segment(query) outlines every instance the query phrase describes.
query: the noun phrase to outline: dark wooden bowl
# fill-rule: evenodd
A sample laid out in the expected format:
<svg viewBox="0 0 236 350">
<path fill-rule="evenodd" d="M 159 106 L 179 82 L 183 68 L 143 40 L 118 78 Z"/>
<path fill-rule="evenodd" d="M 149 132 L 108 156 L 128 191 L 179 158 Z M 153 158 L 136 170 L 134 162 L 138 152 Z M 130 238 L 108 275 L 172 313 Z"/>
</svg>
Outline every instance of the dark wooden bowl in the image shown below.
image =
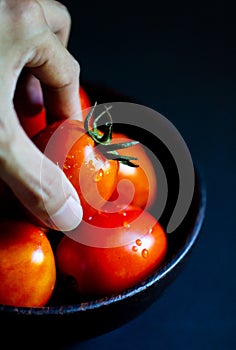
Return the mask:
<svg viewBox="0 0 236 350">
<path fill-rule="evenodd" d="M 50 343 L 56 346 L 93 337 L 110 331 L 128 322 L 152 305 L 183 268 L 186 261 L 199 235 L 204 221 L 206 206 L 206 189 L 204 180 L 198 167 L 194 164 L 196 177 L 193 200 L 186 216 L 176 231 L 168 236 L 169 250 L 164 264 L 148 278 L 141 283 L 119 294 L 96 300 L 86 300 L 76 304 L 68 300 L 61 305 L 54 298 L 47 306 L 40 308 L 29 308 L 0 305 L 1 336 L 11 345 L 15 344 L 34 347 L 28 337 L 32 338 L 34 343 L 47 345 Z M 142 143 L 147 143 L 154 153 L 158 148 L 158 155 L 161 159 L 162 165 L 166 169 L 169 186 L 174 189 L 176 182 L 176 171 L 173 161 L 164 146 L 156 140 L 152 140 L 149 134 Z M 112 101 L 125 102 L 131 101 L 123 96 L 103 87 L 84 84 L 92 100 L 100 103 Z M 166 207 L 160 219 L 164 227 L 168 221 L 176 193 L 170 191 Z M 131 137 L 137 137 L 135 127 L 127 130 Z M 155 215 L 155 205 L 152 213 Z"/>
</svg>

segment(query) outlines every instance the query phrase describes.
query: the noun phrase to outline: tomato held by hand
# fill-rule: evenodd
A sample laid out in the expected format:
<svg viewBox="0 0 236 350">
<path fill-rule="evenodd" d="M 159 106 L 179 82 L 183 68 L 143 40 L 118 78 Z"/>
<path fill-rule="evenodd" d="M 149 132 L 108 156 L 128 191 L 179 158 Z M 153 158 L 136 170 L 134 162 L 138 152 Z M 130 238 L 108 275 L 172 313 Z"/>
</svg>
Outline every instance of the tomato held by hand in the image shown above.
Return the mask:
<svg viewBox="0 0 236 350">
<path fill-rule="evenodd" d="M 91 218 L 89 226 L 85 221 L 75 231 L 72 236 L 64 236 L 60 242 L 55 253 L 57 266 L 59 275 L 67 289 L 80 296 L 106 296 L 123 291 L 142 281 L 147 277 L 162 264 L 165 258 L 167 250 L 167 237 L 162 227 L 152 215 L 142 209 L 129 206 L 125 209 L 114 212 L 99 212 Z"/>
<path fill-rule="evenodd" d="M 121 204 L 129 204 L 143 208 L 149 209 L 153 204 L 156 198 L 157 192 L 157 179 L 154 167 L 152 162 L 141 143 L 138 143 L 130 147 L 128 152 L 130 156 L 136 157 L 138 161 L 132 161 L 139 166 L 137 167 L 131 167 L 121 163 L 119 169 L 118 174 L 117 185 L 116 189 L 109 200 L 117 200 Z M 131 139 L 123 133 L 113 132 L 112 138 L 114 142 L 122 143 L 131 141 Z M 119 154 L 124 155 L 127 151 L 121 148 L 118 152 Z"/>
<path fill-rule="evenodd" d="M 66 120 L 57 122 L 48 126 L 35 136 L 33 140 L 38 148 L 50 159 L 61 167 L 69 180 L 76 190 L 79 196 L 83 210 L 83 219 L 86 220 L 104 205 L 110 197 L 115 188 L 117 179 L 117 174 L 120 163 L 116 160 L 108 159 L 105 152 L 101 152 L 97 146 L 99 143 L 97 131 L 88 133 L 84 128 L 84 123 L 76 120 Z M 105 145 L 103 149 L 109 148 L 109 145 Z"/>
<path fill-rule="evenodd" d="M 40 307 L 45 305 L 49 300 L 54 290 L 56 279 L 56 270 L 54 254 L 49 241 L 42 229 L 26 221 L 1 219 L 0 224 L 0 303 L 6 305 L 32 307 Z"/>
</svg>

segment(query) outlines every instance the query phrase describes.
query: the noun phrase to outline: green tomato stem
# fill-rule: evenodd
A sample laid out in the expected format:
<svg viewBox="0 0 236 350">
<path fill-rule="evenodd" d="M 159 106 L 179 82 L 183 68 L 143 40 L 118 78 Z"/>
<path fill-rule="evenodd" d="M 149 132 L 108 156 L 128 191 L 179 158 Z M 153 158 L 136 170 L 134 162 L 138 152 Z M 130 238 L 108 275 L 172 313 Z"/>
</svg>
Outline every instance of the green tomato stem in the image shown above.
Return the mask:
<svg viewBox="0 0 236 350">
<path fill-rule="evenodd" d="M 98 146 L 99 144 L 99 149 L 107 159 L 116 160 L 126 165 L 133 167 L 138 167 L 137 164 L 131 162 L 131 160 L 137 160 L 137 158 L 131 156 L 121 155 L 116 150 L 127 148 L 139 143 L 138 141 L 133 141 L 121 143 L 111 144 L 112 138 L 113 124 L 112 117 L 109 111 L 113 106 L 105 107 L 105 111 L 101 112 L 94 120 L 92 129 L 89 125 L 93 116 L 97 102 L 96 102 L 89 112 L 85 119 L 84 123 L 84 127 L 86 131 L 91 137 Z M 101 117 L 105 115 L 105 114 L 109 117 L 109 121 L 105 123 L 105 129 L 103 133 L 99 130 L 97 125 Z"/>
</svg>

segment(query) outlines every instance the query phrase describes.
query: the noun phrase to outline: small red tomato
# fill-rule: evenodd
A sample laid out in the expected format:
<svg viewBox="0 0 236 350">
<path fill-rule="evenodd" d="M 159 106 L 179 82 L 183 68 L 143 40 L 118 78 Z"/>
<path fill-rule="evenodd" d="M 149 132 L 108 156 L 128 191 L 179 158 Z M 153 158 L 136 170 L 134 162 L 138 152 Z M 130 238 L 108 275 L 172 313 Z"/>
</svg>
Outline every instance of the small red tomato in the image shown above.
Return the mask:
<svg viewBox="0 0 236 350">
<path fill-rule="evenodd" d="M 104 205 L 110 197 L 115 188 L 117 179 L 117 174 L 119 166 L 119 162 L 115 160 L 109 159 L 100 151 L 95 138 L 94 138 L 84 130 L 84 125 L 81 121 L 73 120 L 67 120 L 62 122 L 60 121 L 53 124 L 49 125 L 34 137 L 34 141 L 36 145 L 45 155 L 62 168 L 67 177 L 74 187 L 79 195 L 83 211 L 83 219 L 86 220 Z"/>
<path fill-rule="evenodd" d="M 128 155 L 138 158 L 133 163 L 138 165 L 138 167 L 132 167 L 121 163 L 119 169 L 118 174 L 117 185 L 116 189 L 109 200 L 116 200 L 120 203 L 130 204 L 145 209 L 143 208 L 149 209 L 153 204 L 156 198 L 157 192 L 157 179 L 154 167 L 152 162 L 144 148 L 140 142 L 128 148 Z M 113 132 L 112 137 L 114 143 L 118 142 L 120 143 L 132 141 L 129 137 L 122 133 Z M 123 149 L 118 150 L 119 154 L 123 155 L 127 154 L 127 150 Z"/>
<path fill-rule="evenodd" d="M 99 212 L 91 218 L 89 223 L 83 222 L 72 234 L 72 236 L 64 236 L 57 247 L 55 255 L 58 272 L 68 289 L 76 293 L 81 296 L 106 296 L 123 291 L 142 281 L 154 271 L 160 267 L 165 258 L 167 250 L 167 237 L 162 227 L 152 215 L 142 209 L 129 206 L 125 209 L 114 212 Z"/>
<path fill-rule="evenodd" d="M 54 254 L 52 250 L 51 245 L 46 235 L 42 229 L 27 221 L 10 219 L 1 219 L 0 224 L 0 303 L 6 305 L 32 307 L 40 307 L 45 305 L 49 300 L 54 290 L 56 279 L 56 268 Z"/>
</svg>

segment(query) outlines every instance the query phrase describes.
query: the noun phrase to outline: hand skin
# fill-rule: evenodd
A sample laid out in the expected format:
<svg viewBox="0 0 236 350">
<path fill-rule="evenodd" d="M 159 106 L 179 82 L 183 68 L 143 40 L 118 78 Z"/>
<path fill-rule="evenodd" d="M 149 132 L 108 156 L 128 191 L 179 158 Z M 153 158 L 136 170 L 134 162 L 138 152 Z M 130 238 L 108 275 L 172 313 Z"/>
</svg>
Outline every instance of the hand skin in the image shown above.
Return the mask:
<svg viewBox="0 0 236 350">
<path fill-rule="evenodd" d="M 68 231 L 77 227 L 82 219 L 82 210 L 77 193 L 60 168 L 44 156 L 27 136 L 21 126 L 19 119 L 24 113 L 25 108 L 34 110 L 44 103 L 51 121 L 61 118 L 74 118 L 82 113 L 78 95 L 80 68 L 78 63 L 68 51 L 66 47 L 70 31 L 71 21 L 70 16 L 66 8 L 57 1 L 49 0 L 0 0 L 0 143 L 0 180 L 4 181 L 24 206 L 39 222 L 48 227 L 64 231 Z"/>
</svg>

